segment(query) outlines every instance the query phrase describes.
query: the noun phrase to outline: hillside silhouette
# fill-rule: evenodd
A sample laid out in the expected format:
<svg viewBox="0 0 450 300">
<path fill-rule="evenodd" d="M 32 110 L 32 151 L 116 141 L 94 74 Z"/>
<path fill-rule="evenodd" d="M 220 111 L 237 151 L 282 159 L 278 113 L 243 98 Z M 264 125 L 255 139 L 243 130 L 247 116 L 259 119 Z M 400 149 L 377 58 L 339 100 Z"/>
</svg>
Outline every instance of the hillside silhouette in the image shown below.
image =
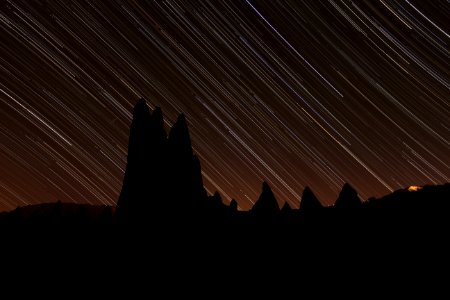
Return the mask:
<svg viewBox="0 0 450 300">
<path fill-rule="evenodd" d="M 450 184 L 402 189 L 378 199 L 362 200 L 355 189 L 348 183 L 344 184 L 334 205 L 325 207 L 310 188 L 305 187 L 297 209 L 285 202 L 281 208 L 267 181 L 262 183 L 260 196 L 250 211 L 240 211 L 236 199 L 225 205 L 218 191 L 209 196 L 203 186 L 200 162 L 192 150 L 187 121 L 181 114 L 167 135 L 165 131 L 162 110 L 157 108 L 151 112 L 144 100 L 139 100 L 134 109 L 129 139 L 129 148 L 122 189 L 116 206 L 94 205 L 57 202 L 19 207 L 12 211 L 0 213 L 0 252 L 3 258 L 2 273 L 8 276 L 20 272 L 20 283 L 29 275 L 29 282 L 44 281 L 43 286 L 54 292 L 56 286 L 71 283 L 64 293 L 87 289 L 84 295 L 91 294 L 92 287 L 99 289 L 104 298 L 106 292 L 116 296 L 117 290 L 124 289 L 128 298 L 134 291 L 138 296 L 187 291 L 182 286 L 198 291 L 213 290 L 219 293 L 241 294 L 243 285 L 250 287 L 252 297 L 270 291 L 278 293 L 287 292 L 291 286 L 294 293 L 305 292 L 305 287 L 341 287 L 347 292 L 357 292 L 356 286 L 368 286 L 368 291 L 400 289 L 403 293 L 404 289 L 398 282 L 400 278 L 408 283 L 408 289 L 424 273 L 431 279 L 436 265 L 444 270 L 450 251 L 448 247 Z M 392 287 L 382 282 L 393 282 Z M 318 290 L 314 288 L 312 292 L 317 295 Z M 417 286 L 424 286 L 421 280 Z"/>
<path fill-rule="evenodd" d="M 262 236 L 266 238 L 288 236 L 292 239 L 302 234 L 302 238 L 320 235 L 329 237 L 358 235 L 369 236 L 392 236 L 401 231 L 402 236 L 415 236 L 425 233 L 436 233 L 448 228 L 449 218 L 450 184 L 400 190 L 379 199 L 362 200 L 351 184 L 345 183 L 334 205 L 325 208 L 309 187 L 305 188 L 297 210 L 285 203 L 281 209 L 268 183 L 263 182 L 260 196 L 250 211 L 239 211 L 237 201 L 233 199 L 228 205 L 223 202 L 219 193 L 209 196 L 203 186 L 200 161 L 193 151 L 186 118 L 182 113 L 167 134 L 164 127 L 163 112 L 157 107 L 151 112 L 144 99 L 140 99 L 134 107 L 129 139 L 127 162 L 122 188 L 116 207 L 65 203 L 59 202 L 19 207 L 13 211 L 0 213 L 0 228 L 3 232 L 26 228 L 37 230 L 41 228 L 75 231 L 79 229 L 95 228 L 117 233 L 150 233 L 160 236 L 186 237 L 192 235 L 214 238 L 226 236 L 229 240 L 235 237 Z"/>
</svg>

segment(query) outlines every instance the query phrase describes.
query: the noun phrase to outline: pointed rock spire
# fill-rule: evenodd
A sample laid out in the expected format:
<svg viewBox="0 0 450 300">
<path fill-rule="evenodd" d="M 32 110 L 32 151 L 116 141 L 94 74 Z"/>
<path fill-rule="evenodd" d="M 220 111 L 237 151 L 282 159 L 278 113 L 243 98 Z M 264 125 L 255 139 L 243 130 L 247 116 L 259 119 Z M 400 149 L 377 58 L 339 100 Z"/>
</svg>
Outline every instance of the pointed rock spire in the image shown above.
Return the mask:
<svg viewBox="0 0 450 300">
<path fill-rule="evenodd" d="M 140 98 L 136 103 L 133 110 L 133 121 L 137 121 L 138 120 L 147 118 L 149 115 L 149 109 L 145 100 L 146 99 Z"/>
<path fill-rule="evenodd" d="M 172 127 L 170 131 L 168 140 L 170 145 L 172 149 L 176 150 L 177 153 L 184 155 L 193 155 L 190 136 L 186 119 L 184 114 L 180 114 L 176 122 Z"/>
<path fill-rule="evenodd" d="M 152 113 L 152 117 L 154 124 L 160 127 L 164 127 L 164 122 L 163 115 L 162 111 L 160 107 L 156 106 Z"/>
<path fill-rule="evenodd" d="M 351 209 L 358 207 L 362 202 L 358 195 L 357 191 L 348 183 L 345 183 L 334 205 L 336 208 Z"/>
<path fill-rule="evenodd" d="M 308 186 L 306 186 L 303 192 L 300 204 L 300 208 L 298 209 L 302 212 L 306 212 L 307 213 L 312 212 L 316 212 L 322 209 L 323 207 L 319 200 Z"/>
<path fill-rule="evenodd" d="M 147 105 L 145 100 L 141 98 L 137 102 L 133 110 L 133 119 L 131 124 L 130 131 L 128 150 L 128 157 L 133 159 L 141 155 L 146 151 L 148 151 L 149 146 L 148 135 L 150 132 L 150 120 L 151 116 Z"/>
<path fill-rule="evenodd" d="M 262 192 L 259 198 L 253 206 L 251 210 L 252 212 L 264 215 L 270 215 L 275 214 L 280 211 L 280 209 L 277 201 L 269 185 L 264 180 L 262 187 Z"/>
<path fill-rule="evenodd" d="M 152 142 L 150 138 L 151 134 L 151 116 L 147 105 L 145 99 L 139 99 L 136 104 L 133 110 L 133 119 L 130 128 L 130 134 L 129 138 L 127 162 L 122 188 L 117 204 L 116 219 L 135 218 L 139 210 L 143 211 L 142 207 L 144 207 L 146 198 L 148 198 L 150 189 L 148 187 L 150 177 L 148 170 L 151 162 L 149 152 L 150 154 Z M 125 221 L 121 219 L 119 222 Z"/>
<path fill-rule="evenodd" d="M 152 113 L 151 117 L 152 129 L 155 140 L 159 142 L 164 142 L 167 138 L 167 134 L 164 128 L 164 120 L 162 111 L 160 107 L 155 107 L 155 108 Z"/>
<path fill-rule="evenodd" d="M 236 200 L 234 199 L 232 199 L 229 205 L 230 210 L 233 212 L 237 212 L 238 210 L 238 204 Z"/>
<path fill-rule="evenodd" d="M 217 206 L 221 204 L 222 204 L 222 199 L 220 193 L 217 191 L 216 191 L 213 196 L 210 197 L 212 204 Z"/>
<path fill-rule="evenodd" d="M 285 213 L 288 212 L 292 211 L 292 209 L 288 202 L 285 202 L 282 208 L 281 207 L 281 212 Z"/>
</svg>

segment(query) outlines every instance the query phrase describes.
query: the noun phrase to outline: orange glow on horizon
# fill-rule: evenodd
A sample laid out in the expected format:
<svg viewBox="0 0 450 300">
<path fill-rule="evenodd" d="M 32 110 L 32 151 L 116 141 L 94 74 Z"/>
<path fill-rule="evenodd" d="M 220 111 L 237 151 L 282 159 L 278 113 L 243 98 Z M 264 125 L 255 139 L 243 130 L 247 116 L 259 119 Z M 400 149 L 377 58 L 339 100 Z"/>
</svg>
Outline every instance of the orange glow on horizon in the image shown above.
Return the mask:
<svg viewBox="0 0 450 300">
<path fill-rule="evenodd" d="M 410 192 L 416 192 L 424 187 L 418 186 L 413 186 L 415 185 L 411 186 L 408 188 L 409 193 Z"/>
</svg>

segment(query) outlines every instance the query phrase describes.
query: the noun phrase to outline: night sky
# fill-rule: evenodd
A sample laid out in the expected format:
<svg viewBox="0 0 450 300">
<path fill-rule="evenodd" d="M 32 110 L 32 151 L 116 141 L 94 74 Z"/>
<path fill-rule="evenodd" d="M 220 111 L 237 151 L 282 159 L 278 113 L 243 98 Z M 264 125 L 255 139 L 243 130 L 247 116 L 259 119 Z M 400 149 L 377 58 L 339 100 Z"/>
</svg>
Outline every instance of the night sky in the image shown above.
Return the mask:
<svg viewBox="0 0 450 300">
<path fill-rule="evenodd" d="M 280 0 L 218 1 L 162 1 L 88 0 L 84 1 L 2 0 L 0 4 L 0 210 L 10 210 L 19 205 L 56 201 L 115 205 L 120 192 L 126 160 L 129 129 L 133 106 L 140 97 L 145 98 L 150 107 L 160 106 L 165 114 L 167 130 L 181 111 L 187 115 L 194 149 L 202 164 L 204 182 L 209 194 L 218 190 L 227 204 L 234 197 L 243 210 L 249 209 L 260 193 L 262 180 L 268 181 L 281 204 L 287 200 L 292 207 L 298 207 L 304 186 L 310 186 L 324 205 L 334 202 L 344 182 L 348 182 L 356 188 L 363 199 L 381 196 L 410 185 L 436 184 L 450 182 L 450 2 L 413 0 L 397 1 Z"/>
</svg>

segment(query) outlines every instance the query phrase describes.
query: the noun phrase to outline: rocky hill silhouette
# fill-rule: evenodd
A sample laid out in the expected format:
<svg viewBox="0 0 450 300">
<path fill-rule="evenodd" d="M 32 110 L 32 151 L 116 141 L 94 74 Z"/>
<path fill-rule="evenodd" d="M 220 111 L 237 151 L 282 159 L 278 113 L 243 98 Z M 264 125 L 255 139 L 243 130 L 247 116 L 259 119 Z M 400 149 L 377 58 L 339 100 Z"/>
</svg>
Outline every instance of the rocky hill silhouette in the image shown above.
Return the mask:
<svg viewBox="0 0 450 300">
<path fill-rule="evenodd" d="M 313 236 L 317 233 L 330 236 L 348 234 L 389 234 L 401 229 L 406 234 L 415 234 L 430 230 L 434 232 L 448 228 L 448 217 L 450 198 L 450 184 L 400 190 L 379 199 L 362 200 L 355 189 L 346 182 L 333 206 L 324 207 L 308 186 L 304 190 L 297 209 L 286 203 L 281 209 L 268 183 L 263 182 L 260 196 L 250 211 L 239 211 L 236 199 L 228 205 L 224 204 L 219 193 L 209 196 L 203 186 L 200 161 L 193 151 L 186 118 L 182 113 L 167 134 L 161 109 L 157 107 L 151 112 L 144 99 L 140 99 L 134 107 L 132 123 L 130 129 L 127 162 L 122 188 L 116 207 L 73 204 L 59 202 L 20 207 L 10 212 L 0 214 L 0 227 L 2 231 L 28 227 L 37 228 L 44 227 L 67 228 L 107 228 L 112 232 L 150 232 L 161 235 L 171 235 L 202 234 L 208 236 L 282 235 L 296 236 L 300 232 L 308 236 Z"/>
<path fill-rule="evenodd" d="M 101 289 L 116 292 L 116 288 L 126 288 L 127 292 L 138 291 L 146 295 L 168 284 L 174 288 L 186 283 L 204 290 L 205 285 L 218 291 L 233 290 L 245 283 L 252 287 L 252 296 L 269 288 L 277 288 L 277 293 L 286 290 L 288 278 L 295 278 L 290 284 L 298 292 L 311 284 L 327 287 L 339 285 L 351 291 L 358 284 L 369 284 L 368 291 L 385 287 L 380 282 L 380 278 L 397 282 L 399 278 L 417 279 L 417 269 L 425 269 L 426 274 L 432 274 L 431 266 L 441 266 L 450 257 L 446 239 L 449 229 L 450 184 L 427 186 L 399 190 L 382 198 L 363 201 L 351 184 L 344 184 L 334 205 L 325 207 L 307 186 L 296 209 L 285 203 L 281 208 L 268 183 L 263 182 L 260 196 L 250 211 L 240 211 L 236 199 L 226 205 L 218 192 L 208 195 L 203 187 L 200 162 L 193 152 L 185 115 L 181 114 L 167 135 L 161 109 L 157 108 L 151 112 L 143 99 L 135 105 L 130 131 L 128 156 L 122 189 L 116 207 L 58 202 L 19 207 L 12 211 L 0 213 L 0 235 L 3 273 L 33 274 L 33 283 L 44 274 L 53 274 L 57 282 L 77 282 L 67 290 L 89 288 L 82 285 L 78 274 L 82 274 L 84 282 L 97 282 L 102 277 L 107 283 Z M 137 283 L 141 283 L 141 289 L 136 289 Z M 163 289 L 164 296 L 171 291 Z"/>
<path fill-rule="evenodd" d="M 172 217 L 179 219 L 191 214 L 206 204 L 207 194 L 203 187 L 200 163 L 197 157 L 193 154 L 187 122 L 184 115 L 180 115 L 167 136 L 161 110 L 157 107 L 151 114 L 145 101 L 141 98 L 135 106 L 130 132 L 127 163 L 122 190 L 118 200 L 115 221 L 122 225 L 140 224 L 167 220 Z"/>
</svg>

